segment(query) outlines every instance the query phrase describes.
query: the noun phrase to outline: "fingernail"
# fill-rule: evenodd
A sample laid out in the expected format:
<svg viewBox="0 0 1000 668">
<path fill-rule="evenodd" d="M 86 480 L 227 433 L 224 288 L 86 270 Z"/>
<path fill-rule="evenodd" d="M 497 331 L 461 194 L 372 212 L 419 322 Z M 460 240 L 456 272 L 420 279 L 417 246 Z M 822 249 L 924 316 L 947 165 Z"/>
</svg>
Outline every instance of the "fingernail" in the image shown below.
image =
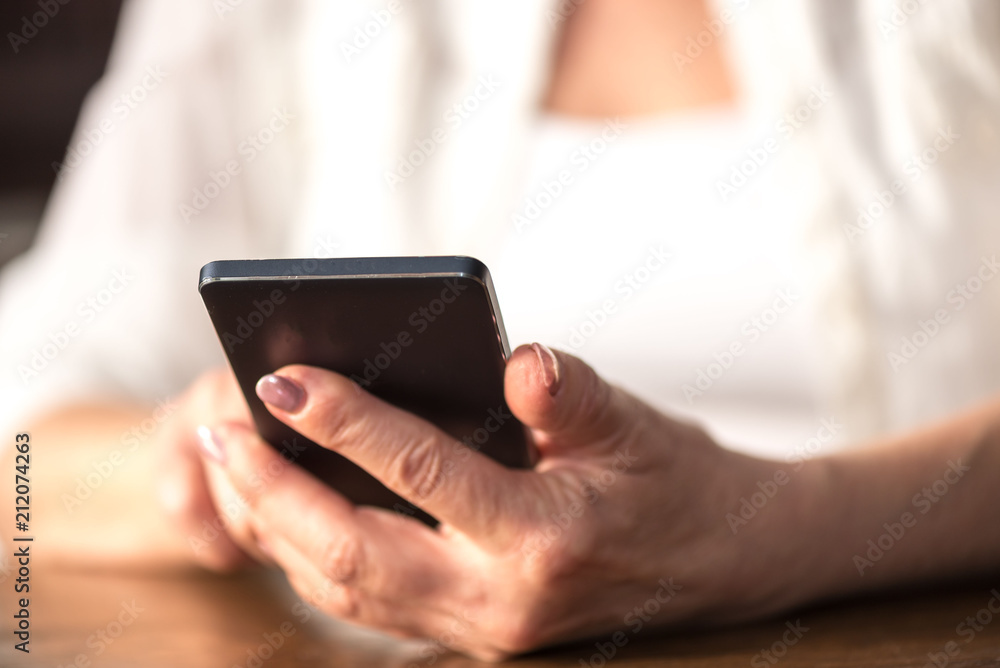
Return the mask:
<svg viewBox="0 0 1000 668">
<path fill-rule="evenodd" d="M 296 382 L 286 377 L 273 374 L 269 374 L 262 377 L 256 385 L 256 393 L 262 401 L 288 413 L 295 413 L 302 408 L 305 402 L 305 390 Z"/>
<path fill-rule="evenodd" d="M 202 425 L 197 428 L 197 434 L 199 437 L 200 449 L 206 456 L 220 465 L 225 464 L 226 460 L 225 449 L 223 444 L 216 433 L 206 426 Z"/>
<path fill-rule="evenodd" d="M 533 342 L 532 347 L 538 357 L 542 371 L 543 377 L 543 381 L 550 395 L 553 396 L 558 392 L 560 384 L 559 364 L 557 359 L 551 349 L 543 344 Z"/>
</svg>

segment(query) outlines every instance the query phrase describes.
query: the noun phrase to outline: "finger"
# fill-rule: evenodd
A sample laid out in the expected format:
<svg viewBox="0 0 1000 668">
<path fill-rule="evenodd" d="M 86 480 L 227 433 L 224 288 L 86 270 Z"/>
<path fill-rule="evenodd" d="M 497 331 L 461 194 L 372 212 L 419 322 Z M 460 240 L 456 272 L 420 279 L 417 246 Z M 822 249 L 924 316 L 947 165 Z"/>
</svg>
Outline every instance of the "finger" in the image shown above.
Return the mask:
<svg viewBox="0 0 1000 668">
<path fill-rule="evenodd" d="M 433 530 L 414 520 L 363 508 L 356 508 L 338 493 L 297 466 L 285 460 L 249 428 L 238 424 L 225 424 L 212 430 L 220 449 L 225 453 L 223 465 L 233 486 L 245 501 L 255 533 L 262 542 L 270 544 L 272 535 L 280 536 L 294 546 L 330 581 L 375 598 L 400 597 L 417 600 L 433 599 L 448 586 L 455 574 L 452 561 L 444 550 L 443 540 Z"/>
<path fill-rule="evenodd" d="M 266 543 L 262 542 L 271 558 L 285 573 L 290 583 L 305 603 L 330 615 L 345 620 L 357 620 L 359 611 L 357 594 L 353 593 L 345 586 L 332 580 L 324 574 L 310 558 L 305 556 L 297 547 L 279 534 L 267 535 Z"/>
<path fill-rule="evenodd" d="M 593 369 L 578 358 L 537 344 L 519 346 L 508 361 L 505 373 L 505 396 L 512 413 L 534 431 L 536 442 L 543 455 L 602 452 L 643 418 L 645 410 L 631 395 L 601 379 Z"/>
<path fill-rule="evenodd" d="M 271 559 L 260 549 L 244 499 L 233 487 L 225 471 L 209 456 L 203 454 L 205 475 L 215 507 L 219 509 L 219 523 L 224 524 L 225 534 L 241 549 L 259 563 L 272 564 Z"/>
<path fill-rule="evenodd" d="M 157 491 L 162 505 L 169 514 L 199 563 L 208 569 L 225 572 L 252 563 L 249 555 L 236 544 L 222 527 L 222 516 L 211 495 L 203 461 L 198 452 L 194 435 L 178 434 L 181 441 L 161 463 L 161 473 L 158 480 Z"/>
<path fill-rule="evenodd" d="M 335 373 L 313 367 L 292 365 L 261 379 L 257 387 L 258 394 L 275 416 L 314 442 L 348 457 L 403 497 L 466 534 L 498 545 L 512 539 L 521 517 L 538 504 L 528 488 L 530 477 L 506 468 L 485 456 L 468 448 L 429 423 L 368 394 L 348 379 Z"/>
<path fill-rule="evenodd" d="M 376 628 L 396 636 L 410 638 L 426 636 L 428 623 L 437 616 L 434 612 L 424 609 L 414 609 L 414 601 L 398 596 L 385 600 L 361 594 L 352 588 L 335 582 L 329 578 L 306 556 L 293 544 L 280 535 L 269 536 L 267 548 L 274 561 L 281 567 L 293 588 L 307 605 L 339 619 L 357 624 Z M 423 602 L 417 600 L 418 606 Z"/>
</svg>

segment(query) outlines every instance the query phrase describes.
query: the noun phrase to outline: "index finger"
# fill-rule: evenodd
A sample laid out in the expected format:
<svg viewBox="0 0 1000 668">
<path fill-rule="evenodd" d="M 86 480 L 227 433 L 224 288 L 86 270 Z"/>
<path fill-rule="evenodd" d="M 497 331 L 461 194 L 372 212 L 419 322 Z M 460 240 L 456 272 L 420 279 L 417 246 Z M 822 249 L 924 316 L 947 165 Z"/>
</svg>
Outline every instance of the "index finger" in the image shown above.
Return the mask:
<svg viewBox="0 0 1000 668">
<path fill-rule="evenodd" d="M 363 391 L 352 381 L 336 373 L 310 366 L 292 365 L 262 378 L 257 386 L 257 393 L 273 415 L 309 439 L 352 460 L 404 498 L 446 523 L 482 542 L 504 545 L 516 537 L 514 530 L 531 502 L 528 476 L 505 467 L 447 435 L 436 427 Z"/>
</svg>

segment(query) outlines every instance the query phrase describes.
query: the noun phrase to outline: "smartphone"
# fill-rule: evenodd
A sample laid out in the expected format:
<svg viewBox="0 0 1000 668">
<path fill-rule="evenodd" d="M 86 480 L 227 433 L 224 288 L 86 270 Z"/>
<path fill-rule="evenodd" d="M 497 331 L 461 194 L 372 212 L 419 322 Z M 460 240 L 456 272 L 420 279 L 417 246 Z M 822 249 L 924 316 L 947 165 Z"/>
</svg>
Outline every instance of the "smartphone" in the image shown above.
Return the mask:
<svg viewBox="0 0 1000 668">
<path fill-rule="evenodd" d="M 510 414 L 503 393 L 504 368 L 510 351 L 489 270 L 483 263 L 467 256 L 309 259 L 233 260 L 211 262 L 201 269 L 199 291 L 261 436 L 282 454 L 358 504 L 389 508 L 434 526 L 436 519 L 394 493 L 353 462 L 306 439 L 271 415 L 254 391 L 258 378 L 291 363 L 325 368 L 351 378 L 365 391 L 427 420 L 462 443 L 513 469 L 532 465 L 525 428 Z"/>
</svg>

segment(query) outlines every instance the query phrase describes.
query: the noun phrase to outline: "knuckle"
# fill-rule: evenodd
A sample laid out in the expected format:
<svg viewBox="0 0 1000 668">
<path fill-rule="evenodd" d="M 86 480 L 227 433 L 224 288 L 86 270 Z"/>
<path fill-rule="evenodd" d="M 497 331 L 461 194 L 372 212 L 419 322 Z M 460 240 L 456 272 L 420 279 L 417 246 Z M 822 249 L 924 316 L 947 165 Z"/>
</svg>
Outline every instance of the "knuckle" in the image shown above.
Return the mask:
<svg viewBox="0 0 1000 668">
<path fill-rule="evenodd" d="M 359 412 L 356 408 L 356 401 L 361 399 L 338 385 L 325 390 L 322 396 L 315 398 L 310 413 L 310 419 L 314 426 L 313 440 L 333 449 L 337 449 L 358 439 L 365 424 L 364 420 L 358 417 Z"/>
<path fill-rule="evenodd" d="M 528 549 L 522 551 L 527 558 L 523 561 L 528 579 L 535 587 L 542 588 L 550 587 L 560 582 L 576 578 L 592 564 L 597 550 L 597 538 L 595 532 L 588 523 L 580 521 L 566 528 L 554 521 L 532 531 L 533 538 Z"/>
<path fill-rule="evenodd" d="M 330 540 L 322 552 L 320 567 L 322 573 L 335 583 L 343 585 L 351 585 L 363 580 L 367 564 L 362 541 L 352 534 L 342 534 Z"/>
<path fill-rule="evenodd" d="M 445 472 L 445 463 L 437 439 L 430 435 L 413 440 L 399 449 L 392 467 L 392 476 L 399 486 L 404 495 L 424 499 L 430 496 L 442 483 Z"/>
<path fill-rule="evenodd" d="M 354 619 L 358 617 L 359 607 L 357 597 L 344 587 L 329 579 L 324 579 L 319 582 L 311 581 L 306 578 L 290 575 L 289 580 L 293 588 L 304 603 L 314 609 L 323 611 L 328 614 L 341 619 Z"/>
</svg>

